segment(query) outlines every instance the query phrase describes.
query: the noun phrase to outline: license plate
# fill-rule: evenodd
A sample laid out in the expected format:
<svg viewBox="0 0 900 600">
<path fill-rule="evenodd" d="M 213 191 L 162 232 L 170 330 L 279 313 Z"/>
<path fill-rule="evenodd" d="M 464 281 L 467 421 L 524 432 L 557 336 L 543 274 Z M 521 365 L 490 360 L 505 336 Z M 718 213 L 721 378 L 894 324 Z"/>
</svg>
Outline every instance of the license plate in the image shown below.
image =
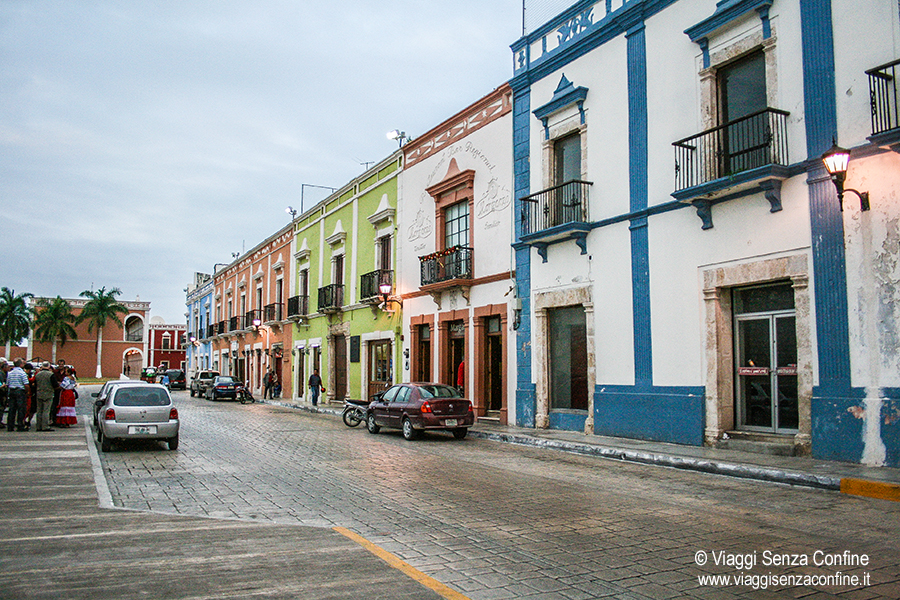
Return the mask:
<svg viewBox="0 0 900 600">
<path fill-rule="evenodd" d="M 446 419 L 445 422 L 445 426 L 450 427 L 455 427 L 459 424 L 457 419 Z"/>
<path fill-rule="evenodd" d="M 153 426 L 128 426 L 128 435 L 153 434 L 157 434 L 157 428 L 154 424 Z"/>
</svg>

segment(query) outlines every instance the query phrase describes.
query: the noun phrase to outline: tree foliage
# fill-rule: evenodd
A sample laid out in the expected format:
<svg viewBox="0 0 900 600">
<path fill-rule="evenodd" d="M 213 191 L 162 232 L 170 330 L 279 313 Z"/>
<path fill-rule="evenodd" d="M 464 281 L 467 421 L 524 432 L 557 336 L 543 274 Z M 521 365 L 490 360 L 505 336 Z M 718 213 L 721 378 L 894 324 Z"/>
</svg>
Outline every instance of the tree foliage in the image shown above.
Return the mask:
<svg viewBox="0 0 900 600">
<path fill-rule="evenodd" d="M 28 299 L 33 298 L 33 294 L 27 293 L 17 294 L 12 290 L 3 286 L 0 290 L 0 343 L 5 344 L 17 343 L 28 336 L 32 321 L 32 312 L 27 303 Z"/>
</svg>

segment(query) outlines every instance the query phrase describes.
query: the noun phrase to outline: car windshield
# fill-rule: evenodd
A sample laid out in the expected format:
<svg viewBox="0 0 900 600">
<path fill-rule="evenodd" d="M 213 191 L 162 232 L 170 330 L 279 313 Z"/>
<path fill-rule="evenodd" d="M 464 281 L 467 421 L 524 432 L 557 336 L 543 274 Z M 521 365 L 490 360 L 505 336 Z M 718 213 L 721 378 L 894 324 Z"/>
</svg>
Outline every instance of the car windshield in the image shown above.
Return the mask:
<svg viewBox="0 0 900 600">
<path fill-rule="evenodd" d="M 118 406 L 165 406 L 170 404 L 170 400 L 168 395 L 164 389 L 159 389 L 155 387 L 148 387 L 135 386 L 133 387 L 123 387 L 117 390 L 113 403 Z"/>
<path fill-rule="evenodd" d="M 221 376 L 217 378 L 217 382 L 221 384 L 227 384 L 234 383 L 234 379 L 232 377 L 228 376 Z"/>
<path fill-rule="evenodd" d="M 456 389 L 449 386 L 439 385 L 430 385 L 426 386 L 419 386 L 421 398 L 459 398 L 461 397 L 459 393 Z"/>
</svg>

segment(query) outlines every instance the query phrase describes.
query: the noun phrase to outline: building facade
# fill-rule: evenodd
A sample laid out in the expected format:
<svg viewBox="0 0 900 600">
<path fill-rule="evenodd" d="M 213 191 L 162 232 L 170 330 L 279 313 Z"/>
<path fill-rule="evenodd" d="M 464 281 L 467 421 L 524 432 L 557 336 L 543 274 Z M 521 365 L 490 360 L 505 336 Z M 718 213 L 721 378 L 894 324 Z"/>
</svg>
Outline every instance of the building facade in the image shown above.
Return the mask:
<svg viewBox="0 0 900 600">
<path fill-rule="evenodd" d="M 254 394 L 262 395 L 265 383 L 264 378 L 270 370 L 274 372 L 277 384 L 281 386 L 283 395 L 291 395 L 290 378 L 285 378 L 285 374 L 290 372 L 290 354 L 285 352 L 285 348 L 290 346 L 291 330 L 286 314 L 286 302 L 291 285 L 290 264 L 293 238 L 292 225 L 287 225 L 230 264 L 216 270 L 214 277 L 214 289 L 209 323 L 205 335 L 211 346 L 211 368 L 244 382 Z"/>
<path fill-rule="evenodd" d="M 211 338 L 207 334 L 213 308 L 213 296 L 215 288 L 215 283 L 212 275 L 198 272 L 194 274 L 193 280 L 186 289 L 186 306 L 187 334 L 185 342 L 186 356 L 186 375 L 189 379 L 199 371 L 211 368 L 212 358 Z"/>
<path fill-rule="evenodd" d="M 129 312 L 120 316 L 121 325 L 109 320 L 102 331 L 102 343 L 99 348 L 100 358 L 100 368 L 98 373 L 97 341 L 98 330 L 88 331 L 88 322 L 74 325 L 77 337 L 66 341 L 63 345 L 57 343 L 56 358 L 74 366 L 80 377 L 89 377 L 95 374 L 99 377 L 140 377 L 140 369 L 148 365 L 149 351 L 149 324 L 150 302 L 136 301 L 119 301 Z M 31 331 L 28 338 L 27 354 L 33 361 L 53 359 L 53 342 L 38 342 Z M 65 299 L 72 308 L 72 312 L 77 318 L 88 300 L 83 298 Z M 39 298 L 29 300 L 33 309 Z"/>
<path fill-rule="evenodd" d="M 186 369 L 187 328 L 185 324 L 166 324 L 161 317 L 152 317 L 148 329 L 149 346 L 148 351 L 148 366 L 154 366 L 163 369 Z"/>
<path fill-rule="evenodd" d="M 751 448 L 775 445 L 813 457 L 900 466 L 900 321 L 897 248 L 900 241 L 900 167 L 897 120 L 896 71 L 900 48 L 898 5 L 890 0 L 870 1 L 863 12 L 852 1 L 747 0 L 583 0 L 514 44 L 513 111 L 516 277 L 523 310 L 517 340 L 516 424 L 670 442 Z M 846 185 L 870 192 L 870 210 L 848 192 L 842 204 L 820 157 L 837 141 L 852 151 Z"/>
<path fill-rule="evenodd" d="M 346 398 L 366 398 L 400 380 L 399 363 L 402 336 L 400 310 L 395 286 L 396 220 L 398 197 L 398 177 L 402 168 L 402 157 L 398 151 L 369 169 L 296 219 L 293 226 L 294 250 L 291 270 L 294 277 L 293 295 L 289 298 L 287 314 L 293 324 L 291 380 L 295 398 L 310 401 L 308 381 L 313 371 L 318 371 L 324 386 L 323 402 L 342 402 Z M 389 300 L 385 302 L 382 285 Z"/>
<path fill-rule="evenodd" d="M 460 387 L 474 403 L 477 416 L 507 423 L 515 402 L 514 379 L 516 356 L 513 343 L 516 314 L 515 277 L 509 245 L 512 239 L 512 94 L 508 85 L 502 87 L 405 145 L 398 233 L 399 270 L 398 289 L 403 298 L 404 381 L 432 381 Z"/>
</svg>

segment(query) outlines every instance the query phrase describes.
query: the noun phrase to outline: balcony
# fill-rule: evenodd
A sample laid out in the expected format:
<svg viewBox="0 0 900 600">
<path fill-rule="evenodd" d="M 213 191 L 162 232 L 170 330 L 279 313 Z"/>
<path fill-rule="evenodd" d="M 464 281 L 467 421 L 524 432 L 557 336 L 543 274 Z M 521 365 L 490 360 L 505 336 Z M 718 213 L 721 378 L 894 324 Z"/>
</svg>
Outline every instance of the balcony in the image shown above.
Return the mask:
<svg viewBox="0 0 900 600">
<path fill-rule="evenodd" d="M 309 297 L 306 295 L 298 295 L 288 299 L 287 308 L 287 315 L 289 319 L 295 319 L 309 315 L 308 305 L 309 307 Z"/>
<path fill-rule="evenodd" d="M 869 81 L 872 128 L 872 135 L 868 139 L 874 144 L 890 148 L 896 151 L 900 151 L 900 109 L 898 109 L 898 93 L 897 77 L 900 70 L 900 59 L 866 71 Z"/>
<path fill-rule="evenodd" d="M 586 241 L 587 233 L 590 229 L 589 218 L 590 182 L 577 180 L 572 180 L 536 193 L 521 199 L 521 241 L 536 247 L 544 262 L 547 261 L 547 247 L 551 244 L 574 239 L 581 249 L 582 254 L 586 254 Z"/>
<path fill-rule="evenodd" d="M 272 323 L 281 322 L 283 319 L 284 307 L 283 303 L 271 303 L 273 304 L 266 305 L 263 310 L 263 322 L 268 323 Z"/>
<path fill-rule="evenodd" d="M 369 273 L 362 274 L 360 284 L 360 302 L 379 302 L 381 298 L 380 286 L 383 284 L 390 285 L 393 290 L 393 270 L 380 269 Z"/>
<path fill-rule="evenodd" d="M 244 329 L 243 317 L 239 316 L 234 316 L 229 319 L 228 324 L 228 332 L 232 332 Z"/>
<path fill-rule="evenodd" d="M 339 311 L 343 305 L 344 293 L 344 286 L 339 284 L 331 284 L 318 289 L 318 312 L 329 313 Z"/>
<path fill-rule="evenodd" d="M 206 327 L 206 338 L 211 338 L 215 336 L 216 334 L 215 324 L 211 324 Z"/>
<path fill-rule="evenodd" d="M 223 320 L 223 321 L 218 322 L 216 325 L 216 334 L 219 335 L 225 335 L 227 332 L 227 322 Z"/>
<path fill-rule="evenodd" d="M 249 328 L 255 325 L 255 321 L 262 322 L 262 309 L 254 309 L 245 313 L 244 320 L 244 324 L 245 328 Z"/>
<path fill-rule="evenodd" d="M 445 290 L 453 288 L 463 288 L 463 295 L 468 299 L 468 291 L 473 281 L 473 248 L 461 246 L 455 246 L 450 248 L 424 256 L 419 257 L 420 263 L 420 289 L 432 294 L 440 307 L 440 294 Z"/>
<path fill-rule="evenodd" d="M 675 154 L 675 191 L 671 195 L 680 201 L 694 204 L 703 223 L 702 229 L 712 228 L 711 205 L 761 191 L 770 203 L 771 212 L 781 211 L 780 192 L 781 182 L 789 176 L 787 125 L 788 112 L 772 108 L 768 108 L 673 143 Z"/>
</svg>

